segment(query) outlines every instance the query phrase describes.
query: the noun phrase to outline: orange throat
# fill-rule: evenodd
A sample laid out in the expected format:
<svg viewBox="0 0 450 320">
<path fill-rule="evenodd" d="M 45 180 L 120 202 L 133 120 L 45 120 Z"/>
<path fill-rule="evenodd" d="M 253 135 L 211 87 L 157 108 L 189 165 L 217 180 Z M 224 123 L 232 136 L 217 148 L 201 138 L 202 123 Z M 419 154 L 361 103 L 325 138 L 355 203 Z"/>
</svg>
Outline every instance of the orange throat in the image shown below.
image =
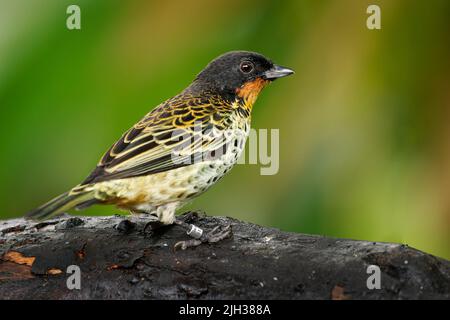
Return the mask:
<svg viewBox="0 0 450 320">
<path fill-rule="evenodd" d="M 247 82 L 239 88 L 236 91 L 237 96 L 244 100 L 246 106 L 250 109 L 251 109 L 257 98 L 262 89 L 270 82 L 261 78 L 256 78 L 255 80 Z"/>
</svg>

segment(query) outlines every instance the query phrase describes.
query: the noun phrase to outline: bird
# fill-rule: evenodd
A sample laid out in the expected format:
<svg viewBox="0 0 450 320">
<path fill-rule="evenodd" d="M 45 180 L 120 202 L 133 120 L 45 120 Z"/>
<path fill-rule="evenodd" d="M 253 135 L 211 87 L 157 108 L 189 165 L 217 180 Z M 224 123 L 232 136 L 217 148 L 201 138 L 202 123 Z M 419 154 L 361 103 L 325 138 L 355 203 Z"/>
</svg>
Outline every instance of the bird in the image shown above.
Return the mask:
<svg viewBox="0 0 450 320">
<path fill-rule="evenodd" d="M 206 234 L 201 228 L 177 219 L 176 211 L 192 199 L 199 196 L 220 180 L 236 163 L 244 148 L 250 130 L 253 105 L 264 87 L 275 80 L 293 74 L 293 70 L 276 64 L 261 54 L 249 51 L 231 51 L 221 55 L 210 62 L 182 92 L 160 104 L 129 129 L 106 152 L 86 179 L 73 188 L 25 215 L 27 219 L 44 220 L 72 209 L 82 210 L 95 204 L 109 204 L 138 215 L 149 214 L 156 218 L 163 225 L 177 224 L 185 228 L 193 240 L 178 243 L 183 249 L 206 242 L 216 242 L 227 237 L 230 233 L 230 226 L 220 231 L 215 228 Z"/>
</svg>

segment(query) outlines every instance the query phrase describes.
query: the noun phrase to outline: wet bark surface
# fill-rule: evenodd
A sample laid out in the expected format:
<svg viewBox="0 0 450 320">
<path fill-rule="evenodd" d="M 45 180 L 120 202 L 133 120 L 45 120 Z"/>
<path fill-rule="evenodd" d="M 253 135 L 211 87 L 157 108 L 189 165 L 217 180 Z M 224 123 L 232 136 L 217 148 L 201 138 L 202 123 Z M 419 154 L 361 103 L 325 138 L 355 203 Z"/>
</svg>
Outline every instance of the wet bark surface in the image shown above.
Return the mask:
<svg viewBox="0 0 450 320">
<path fill-rule="evenodd" d="M 193 222 L 207 231 L 218 225 L 223 227 L 231 223 L 234 233 L 230 238 L 214 244 L 206 244 L 185 250 L 173 250 L 174 244 L 179 241 L 189 239 L 182 227 L 172 226 L 156 229 L 144 228 L 145 222 L 131 222 L 120 216 L 102 217 L 66 217 L 40 223 L 19 219 L 0 221 L 0 299 L 450 299 L 450 262 L 400 244 L 359 241 L 285 232 L 223 217 L 202 217 Z M 69 290 L 67 281 L 71 274 L 66 271 L 70 265 L 79 266 L 81 273 L 81 288 Z M 381 289 L 368 289 L 367 280 L 372 274 L 366 273 L 369 265 L 379 266 Z M 193 219 L 184 215 L 183 219 Z"/>
</svg>

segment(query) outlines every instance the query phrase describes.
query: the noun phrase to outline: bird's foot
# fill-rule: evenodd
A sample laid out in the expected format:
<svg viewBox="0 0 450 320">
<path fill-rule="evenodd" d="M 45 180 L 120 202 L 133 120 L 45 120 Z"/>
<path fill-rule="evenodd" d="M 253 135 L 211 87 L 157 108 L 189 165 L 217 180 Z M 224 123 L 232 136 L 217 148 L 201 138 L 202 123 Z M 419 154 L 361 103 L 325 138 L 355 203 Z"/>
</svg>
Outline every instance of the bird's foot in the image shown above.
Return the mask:
<svg viewBox="0 0 450 320">
<path fill-rule="evenodd" d="M 204 218 L 206 215 L 205 211 L 197 210 L 195 211 L 188 211 L 180 215 L 180 217 L 184 222 L 188 223 L 196 221 L 199 219 Z"/>
<path fill-rule="evenodd" d="M 135 229 L 136 225 L 137 224 L 127 219 L 123 219 L 119 224 L 115 226 L 116 230 L 117 230 L 121 233 L 127 234 L 132 232 Z"/>
<path fill-rule="evenodd" d="M 164 224 L 159 221 L 150 221 L 146 223 L 142 230 L 144 234 L 145 233 L 149 230 L 152 231 L 154 231 L 160 229 L 165 226 Z"/>
<path fill-rule="evenodd" d="M 165 226 L 164 224 L 160 222 L 156 215 L 142 211 L 140 211 L 130 210 L 131 215 L 130 222 L 140 226 L 143 225 L 142 232 L 145 233 L 148 231 L 154 231 L 161 228 L 161 227 Z"/>
<path fill-rule="evenodd" d="M 205 234 L 202 229 L 193 225 L 189 225 L 190 227 L 189 231 L 186 233 L 195 239 L 188 240 L 182 241 L 177 242 L 174 246 L 175 251 L 177 249 L 185 250 L 191 247 L 196 247 L 204 243 L 216 243 L 223 240 L 232 235 L 231 223 L 220 230 L 220 226 L 217 226 L 209 232 Z M 184 226 L 183 224 L 180 225 Z"/>
</svg>

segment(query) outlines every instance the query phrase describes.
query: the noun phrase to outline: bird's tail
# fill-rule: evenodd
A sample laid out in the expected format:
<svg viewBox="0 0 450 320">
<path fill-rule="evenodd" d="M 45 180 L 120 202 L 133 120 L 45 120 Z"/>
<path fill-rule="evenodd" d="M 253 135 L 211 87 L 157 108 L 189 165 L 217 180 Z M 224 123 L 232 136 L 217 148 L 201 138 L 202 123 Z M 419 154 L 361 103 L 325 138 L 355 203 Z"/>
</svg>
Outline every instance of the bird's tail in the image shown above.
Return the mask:
<svg viewBox="0 0 450 320">
<path fill-rule="evenodd" d="M 64 193 L 36 209 L 31 211 L 27 213 L 25 217 L 28 219 L 40 220 L 44 220 L 52 216 L 57 215 L 73 208 L 85 208 L 97 202 L 94 196 L 94 191 L 87 191 L 85 192 L 74 193 L 68 192 Z"/>
</svg>

